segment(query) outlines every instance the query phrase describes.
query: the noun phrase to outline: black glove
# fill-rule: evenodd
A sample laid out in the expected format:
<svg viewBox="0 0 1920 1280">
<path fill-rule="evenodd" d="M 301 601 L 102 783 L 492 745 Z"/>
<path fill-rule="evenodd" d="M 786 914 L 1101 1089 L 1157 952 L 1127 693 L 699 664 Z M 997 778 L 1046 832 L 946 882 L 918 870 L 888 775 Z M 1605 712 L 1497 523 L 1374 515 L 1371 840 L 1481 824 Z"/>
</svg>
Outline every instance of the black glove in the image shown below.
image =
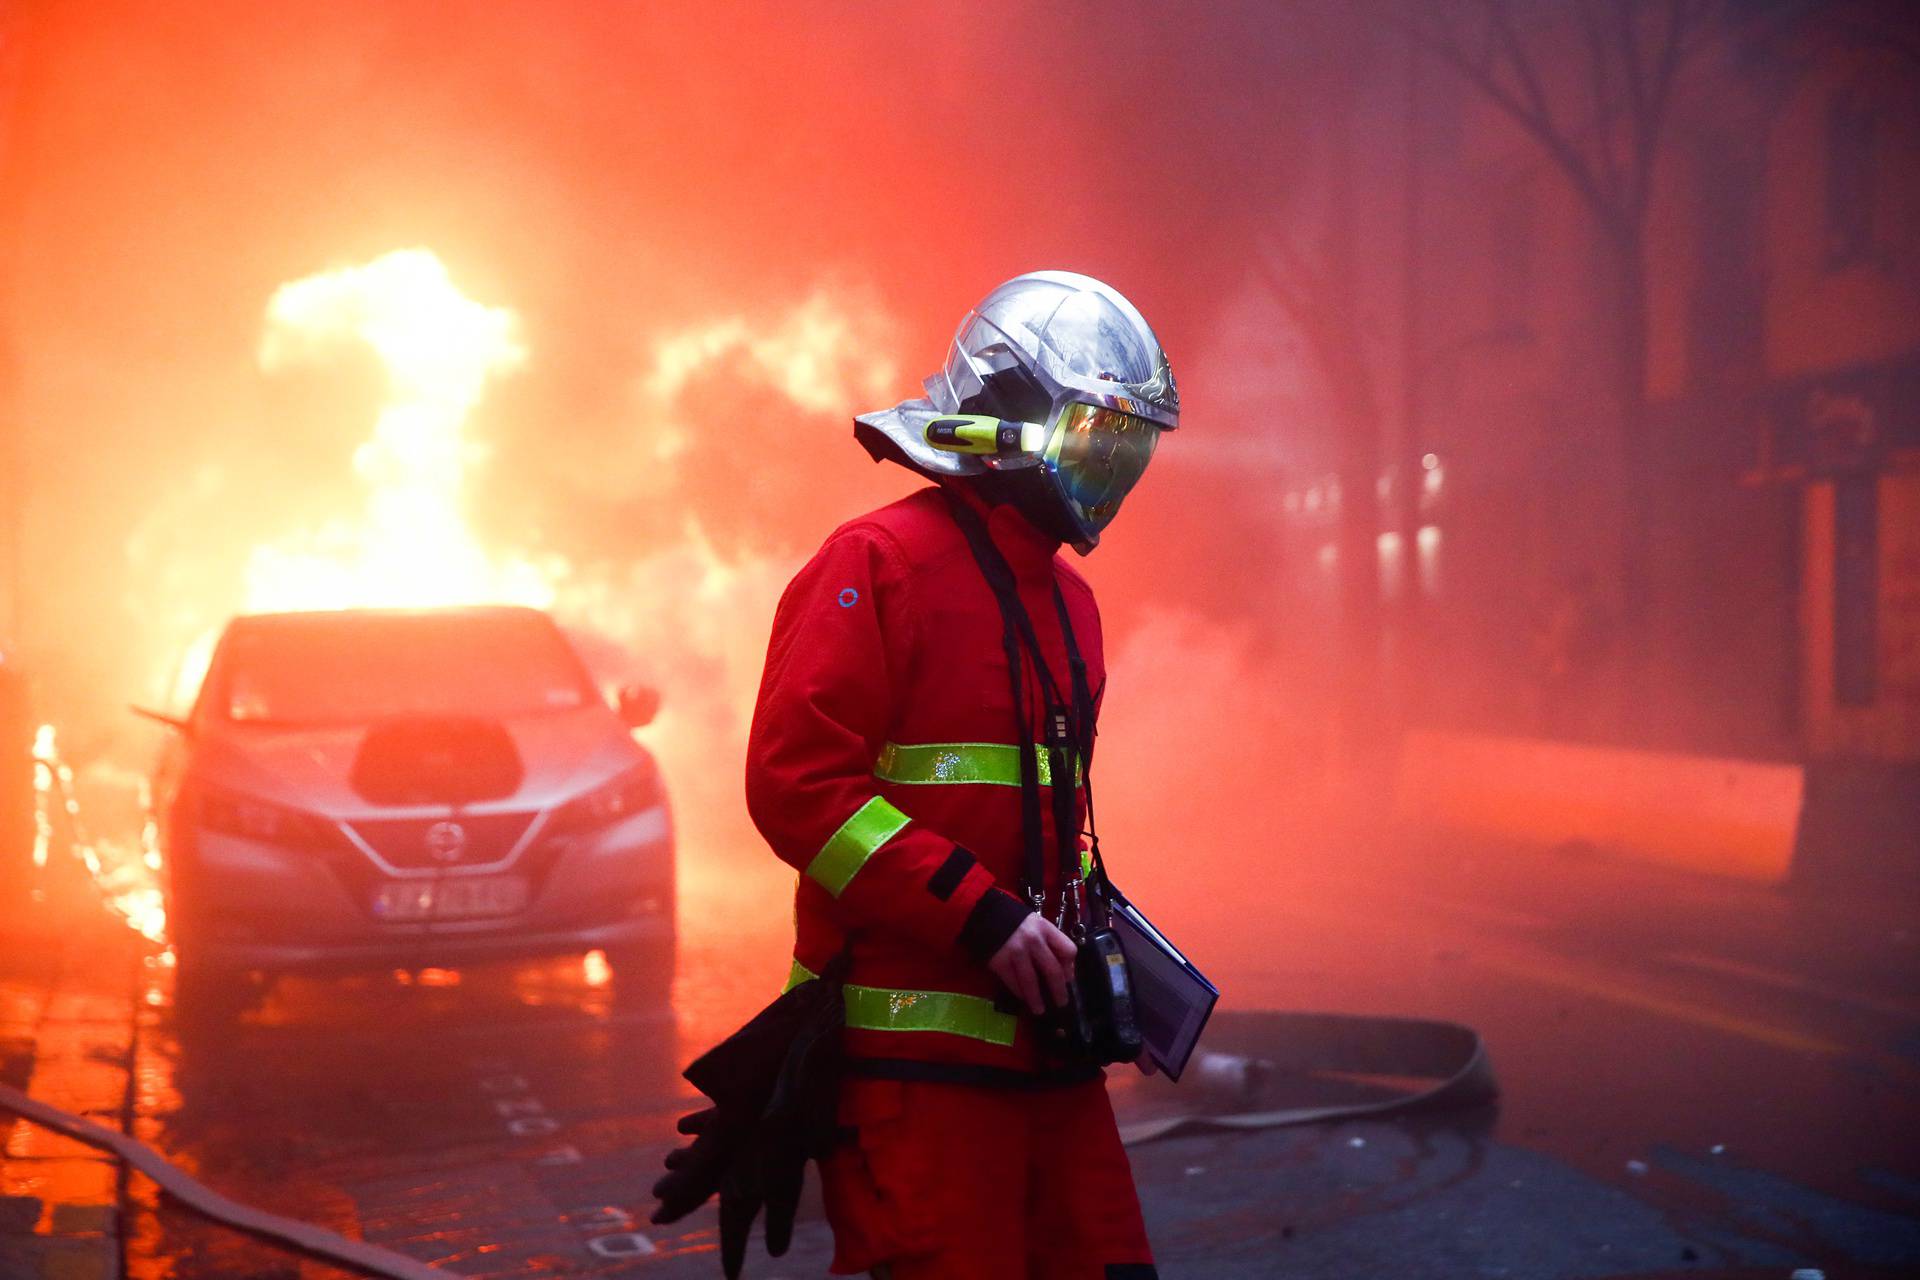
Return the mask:
<svg viewBox="0 0 1920 1280">
<path fill-rule="evenodd" d="M 694 1062 L 684 1074 L 716 1103 L 713 1107 L 684 1116 L 676 1127 L 695 1140 L 665 1157 L 668 1171 L 652 1189 L 661 1203 L 651 1218 L 656 1224 L 677 1221 L 717 1193 L 720 1201 L 721 1260 L 727 1280 L 738 1280 L 753 1221 L 765 1208 L 767 1248 L 777 1258 L 789 1247 L 807 1159 L 824 1157 L 837 1137 L 836 1115 L 844 1002 L 839 977 L 845 961 L 836 961 L 821 978 L 802 983 L 783 995 L 732 1036 Z"/>
<path fill-rule="evenodd" d="M 794 1216 L 804 1179 L 805 1151 L 795 1152 L 784 1139 L 786 1135 L 715 1107 L 682 1116 L 676 1127 L 695 1141 L 668 1154 L 665 1160 L 669 1172 L 655 1183 L 652 1193 L 661 1203 L 650 1219 L 658 1225 L 679 1220 L 718 1193 L 722 1266 L 729 1280 L 740 1275 L 753 1222 L 765 1207 L 767 1248 L 771 1256 L 782 1256 L 790 1244 Z"/>
<path fill-rule="evenodd" d="M 682 1134 L 695 1135 L 694 1142 L 670 1152 L 664 1159 L 668 1172 L 653 1184 L 652 1195 L 661 1202 L 650 1218 L 656 1224 L 672 1223 L 692 1212 L 718 1191 L 728 1167 L 735 1159 L 746 1128 L 734 1116 L 732 1124 L 722 1119 L 719 1109 L 709 1108 L 682 1116 L 675 1127 Z"/>
</svg>

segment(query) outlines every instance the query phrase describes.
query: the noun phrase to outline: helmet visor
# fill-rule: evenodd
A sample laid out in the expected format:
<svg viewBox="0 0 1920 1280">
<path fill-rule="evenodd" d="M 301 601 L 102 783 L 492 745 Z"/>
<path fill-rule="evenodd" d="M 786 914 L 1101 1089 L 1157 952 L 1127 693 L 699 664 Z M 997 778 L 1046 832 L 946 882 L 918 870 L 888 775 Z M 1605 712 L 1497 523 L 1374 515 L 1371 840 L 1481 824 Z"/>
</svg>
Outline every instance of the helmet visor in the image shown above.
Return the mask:
<svg viewBox="0 0 1920 1280">
<path fill-rule="evenodd" d="M 1095 535 L 1104 529 L 1144 472 L 1152 456 L 1160 430 L 1159 425 L 1138 416 L 1092 404 L 1073 402 L 1064 407 L 1047 456 L 1064 496 L 1080 521 Z"/>
</svg>

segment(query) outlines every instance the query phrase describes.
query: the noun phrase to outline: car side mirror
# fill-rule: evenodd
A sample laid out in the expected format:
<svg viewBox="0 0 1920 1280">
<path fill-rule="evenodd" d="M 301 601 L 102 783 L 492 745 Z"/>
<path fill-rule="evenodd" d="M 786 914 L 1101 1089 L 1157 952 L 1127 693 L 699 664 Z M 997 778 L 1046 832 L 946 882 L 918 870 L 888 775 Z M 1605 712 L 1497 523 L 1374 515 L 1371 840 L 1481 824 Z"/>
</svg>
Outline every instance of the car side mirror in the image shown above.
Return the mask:
<svg viewBox="0 0 1920 1280">
<path fill-rule="evenodd" d="M 639 729 L 651 724 L 658 714 L 661 703 L 661 696 L 658 690 L 649 685 L 625 685 L 619 689 L 617 712 L 622 723 L 630 729 Z"/>
<path fill-rule="evenodd" d="M 184 736 L 192 737 L 193 727 L 189 720 L 164 713 L 157 710 L 136 705 L 132 705 L 128 708 L 133 714 L 160 724 Z"/>
</svg>

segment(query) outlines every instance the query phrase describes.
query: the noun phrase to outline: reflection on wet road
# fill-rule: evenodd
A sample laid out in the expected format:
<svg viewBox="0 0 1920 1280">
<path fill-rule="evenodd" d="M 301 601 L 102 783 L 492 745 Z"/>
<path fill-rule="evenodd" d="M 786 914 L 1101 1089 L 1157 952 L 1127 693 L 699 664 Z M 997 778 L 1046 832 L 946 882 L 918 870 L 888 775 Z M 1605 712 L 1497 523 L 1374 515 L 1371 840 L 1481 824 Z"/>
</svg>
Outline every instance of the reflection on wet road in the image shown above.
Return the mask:
<svg viewBox="0 0 1920 1280">
<path fill-rule="evenodd" d="M 1830 1277 L 1897 1274 L 1920 1260 L 1920 1002 L 1913 999 L 1916 943 L 1898 904 L 1816 902 L 1617 864 L 1483 850 L 1467 854 L 1318 835 L 1339 858 L 1249 869 L 1222 857 L 1213 880 L 1250 886 L 1231 903 L 1155 868 L 1134 868 L 1128 886 L 1228 992 L 1222 1012 L 1263 1007 L 1405 1014 L 1467 1021 L 1486 1035 L 1505 1091 L 1501 1104 L 1469 1113 L 1153 1143 L 1132 1153 L 1150 1226 L 1168 1276 L 1652 1276 L 1824 1264 Z M 621 986 L 597 954 L 439 970 L 281 977 L 237 1021 L 208 1025 L 175 1016 L 165 956 L 150 952 L 127 1017 L 135 1025 L 133 1092 L 136 1132 L 220 1191 L 471 1275 L 710 1276 L 717 1272 L 712 1208 L 665 1230 L 647 1225 L 648 1190 L 690 1095 L 677 1069 L 771 998 L 785 967 L 791 874 L 754 850 L 683 848 L 678 963 L 650 986 Z M 129 1273 L 144 1280 L 345 1275 L 193 1216 L 134 1177 L 124 1226 Z M 831 1248 L 816 1206 L 805 1205 L 791 1255 L 749 1262 L 754 1276 L 822 1275 Z M 1123 1116 L 1228 1104 L 1220 1096 L 1114 1074 Z M 1257 1105 L 1296 1104 L 1372 1087 L 1370 1081 L 1280 1078 Z M 102 825 L 99 876 L 121 895 L 144 862 L 138 840 L 115 841 Z M 117 997 L 102 975 L 96 1013 Z"/>
<path fill-rule="evenodd" d="M 256 1011 L 228 1030 L 200 1029 L 155 1018 L 138 1056 L 141 1133 L 218 1187 L 241 1188 L 278 1211 L 320 1222 L 467 1274 L 620 1274 L 638 1259 L 706 1249 L 704 1232 L 667 1236 L 642 1225 L 647 1190 L 686 1092 L 676 1076 L 683 1039 L 664 988 L 657 1001 L 621 1000 L 594 967 L 576 958 L 544 964 L 282 981 Z M 277 1252 L 175 1213 L 150 1218 L 134 1252 L 155 1260 L 147 1275 L 224 1275 L 269 1265 Z"/>
<path fill-rule="evenodd" d="M 649 1275 L 710 1274 L 715 1240 L 711 1209 L 666 1230 L 645 1224 L 650 1189 L 691 1092 L 677 1073 L 693 1050 L 722 1036 L 768 999 L 785 973 L 784 874 L 751 865 L 741 875 L 687 877 L 676 963 L 632 981 L 616 978 L 600 952 L 463 967 L 274 977 L 237 1018 L 177 1010 L 163 937 L 146 947 L 137 993 L 124 1003 L 132 1028 L 133 1132 L 221 1193 L 470 1275 L 622 1275 L 644 1265 Z M 349 1274 L 192 1215 L 134 1177 L 125 1223 L 127 1274 L 147 1280 L 240 1276 L 330 1277 Z M 140 832 L 138 792 L 122 774 L 82 782 L 88 823 L 57 831 L 54 846 L 82 865 L 108 915 L 56 901 L 84 930 L 151 929 L 160 870 Z M 820 1228 L 800 1232 L 792 1261 L 823 1271 L 828 1245 Z M 103 1008 L 123 993 L 99 991 Z"/>
</svg>

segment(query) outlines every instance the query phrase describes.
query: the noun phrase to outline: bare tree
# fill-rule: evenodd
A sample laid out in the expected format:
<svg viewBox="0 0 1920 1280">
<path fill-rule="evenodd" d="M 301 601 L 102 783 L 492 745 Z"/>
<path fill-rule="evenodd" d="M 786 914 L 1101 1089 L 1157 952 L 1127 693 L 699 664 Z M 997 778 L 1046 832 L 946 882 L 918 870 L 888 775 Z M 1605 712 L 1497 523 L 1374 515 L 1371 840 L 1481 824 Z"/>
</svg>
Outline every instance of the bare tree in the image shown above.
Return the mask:
<svg viewBox="0 0 1920 1280">
<path fill-rule="evenodd" d="M 1645 624 L 1650 564 L 1647 224 L 1657 162 L 1683 79 L 1705 50 L 1722 36 L 1732 16 L 1721 0 L 1463 0 L 1451 3 L 1414 0 L 1403 11 L 1405 25 L 1418 46 L 1432 53 L 1493 104 L 1539 147 L 1589 211 L 1610 259 L 1613 375 L 1619 418 L 1623 527 L 1620 560 L 1623 617 L 1632 631 Z"/>
<path fill-rule="evenodd" d="M 1350 764 L 1376 738 L 1381 708 L 1381 584 L 1377 545 L 1380 517 L 1377 483 L 1382 470 L 1383 405 L 1361 308 L 1364 293 L 1359 276 L 1351 129 L 1355 77 L 1349 77 L 1320 94 L 1311 127 L 1325 131 L 1334 144 L 1323 148 L 1316 185 L 1325 192 L 1325 205 L 1267 219 L 1256 242 L 1255 267 L 1300 342 L 1321 387 L 1329 413 L 1340 497 L 1337 530 L 1337 564 L 1341 647 L 1339 677 L 1344 763 Z"/>
</svg>

